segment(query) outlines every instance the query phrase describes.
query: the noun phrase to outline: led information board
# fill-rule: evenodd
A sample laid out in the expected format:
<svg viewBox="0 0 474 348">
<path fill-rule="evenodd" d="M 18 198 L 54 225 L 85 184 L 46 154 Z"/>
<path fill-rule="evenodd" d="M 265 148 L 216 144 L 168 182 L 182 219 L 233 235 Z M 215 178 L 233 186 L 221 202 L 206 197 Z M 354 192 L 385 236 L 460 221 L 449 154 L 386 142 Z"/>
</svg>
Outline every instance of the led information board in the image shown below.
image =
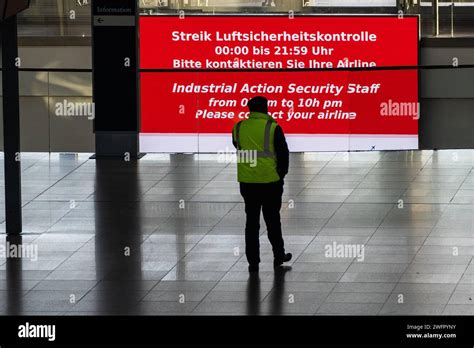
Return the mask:
<svg viewBox="0 0 474 348">
<path fill-rule="evenodd" d="M 214 16 L 144 16 L 140 18 L 141 118 L 140 150 L 144 152 L 217 152 L 232 148 L 230 132 L 235 122 L 248 117 L 246 105 L 248 99 L 257 95 L 265 96 L 270 100 L 269 112 L 284 129 L 291 151 L 316 151 L 414 149 L 418 148 L 418 71 L 407 68 L 418 65 L 418 21 L 417 17 L 367 16 Z M 315 72 L 307 69 L 326 69 Z"/>
</svg>

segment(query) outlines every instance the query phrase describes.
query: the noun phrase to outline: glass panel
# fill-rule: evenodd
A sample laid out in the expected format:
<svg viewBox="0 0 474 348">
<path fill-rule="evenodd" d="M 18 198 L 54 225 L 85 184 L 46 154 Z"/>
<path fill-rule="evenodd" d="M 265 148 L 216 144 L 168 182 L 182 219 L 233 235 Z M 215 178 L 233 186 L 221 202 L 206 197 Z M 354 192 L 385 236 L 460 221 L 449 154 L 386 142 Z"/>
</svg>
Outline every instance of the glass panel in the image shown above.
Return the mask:
<svg viewBox="0 0 474 348">
<path fill-rule="evenodd" d="M 461 0 L 449 1 L 439 1 L 438 3 L 434 0 L 430 1 L 422 1 L 421 4 L 420 11 L 422 22 L 422 36 L 427 37 L 470 37 L 474 36 L 474 2 L 472 1 Z M 436 30 L 436 20 L 435 9 L 438 8 L 438 30 Z"/>
<path fill-rule="evenodd" d="M 91 0 L 31 0 L 30 8 L 23 12 L 18 16 L 19 32 L 20 37 L 91 37 Z"/>
</svg>

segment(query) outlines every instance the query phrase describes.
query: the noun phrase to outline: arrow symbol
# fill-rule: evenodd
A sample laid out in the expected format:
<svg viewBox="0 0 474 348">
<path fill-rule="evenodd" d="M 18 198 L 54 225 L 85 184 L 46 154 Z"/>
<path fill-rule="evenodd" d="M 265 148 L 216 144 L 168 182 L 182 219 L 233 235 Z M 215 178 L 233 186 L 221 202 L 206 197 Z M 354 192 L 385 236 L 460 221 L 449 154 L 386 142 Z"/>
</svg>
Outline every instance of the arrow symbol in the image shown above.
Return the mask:
<svg viewBox="0 0 474 348">
<path fill-rule="evenodd" d="M 98 20 L 98 23 L 102 23 L 104 20 L 102 18 L 98 18 L 97 22 Z"/>
</svg>

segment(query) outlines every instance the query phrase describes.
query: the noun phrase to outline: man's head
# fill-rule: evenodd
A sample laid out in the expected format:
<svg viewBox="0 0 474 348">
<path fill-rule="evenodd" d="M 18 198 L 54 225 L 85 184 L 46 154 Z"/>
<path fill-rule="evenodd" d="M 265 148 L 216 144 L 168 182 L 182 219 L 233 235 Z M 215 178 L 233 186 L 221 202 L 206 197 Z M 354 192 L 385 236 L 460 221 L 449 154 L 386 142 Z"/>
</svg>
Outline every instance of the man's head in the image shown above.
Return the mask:
<svg viewBox="0 0 474 348">
<path fill-rule="evenodd" d="M 259 96 L 253 98 L 248 101 L 248 105 L 250 112 L 258 112 L 267 114 L 268 112 L 268 101 L 265 97 Z"/>
</svg>

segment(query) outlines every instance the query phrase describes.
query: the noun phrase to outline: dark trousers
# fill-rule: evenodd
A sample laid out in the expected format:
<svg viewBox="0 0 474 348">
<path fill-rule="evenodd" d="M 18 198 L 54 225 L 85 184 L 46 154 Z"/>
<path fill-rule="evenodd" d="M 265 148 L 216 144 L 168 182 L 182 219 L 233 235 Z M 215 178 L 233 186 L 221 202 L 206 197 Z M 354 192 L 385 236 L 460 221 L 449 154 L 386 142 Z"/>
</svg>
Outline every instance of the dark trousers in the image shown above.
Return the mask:
<svg viewBox="0 0 474 348">
<path fill-rule="evenodd" d="M 245 233 L 246 251 L 246 256 L 249 264 L 255 265 L 260 262 L 259 240 L 260 220 L 260 213 L 262 210 L 268 233 L 268 237 L 273 249 L 274 258 L 278 260 L 283 259 L 285 254 L 284 243 L 282 235 L 280 216 L 280 211 L 282 203 L 283 185 L 283 180 L 275 183 L 261 184 L 240 183 L 240 191 L 243 197 L 245 203 L 246 221 Z"/>
</svg>

